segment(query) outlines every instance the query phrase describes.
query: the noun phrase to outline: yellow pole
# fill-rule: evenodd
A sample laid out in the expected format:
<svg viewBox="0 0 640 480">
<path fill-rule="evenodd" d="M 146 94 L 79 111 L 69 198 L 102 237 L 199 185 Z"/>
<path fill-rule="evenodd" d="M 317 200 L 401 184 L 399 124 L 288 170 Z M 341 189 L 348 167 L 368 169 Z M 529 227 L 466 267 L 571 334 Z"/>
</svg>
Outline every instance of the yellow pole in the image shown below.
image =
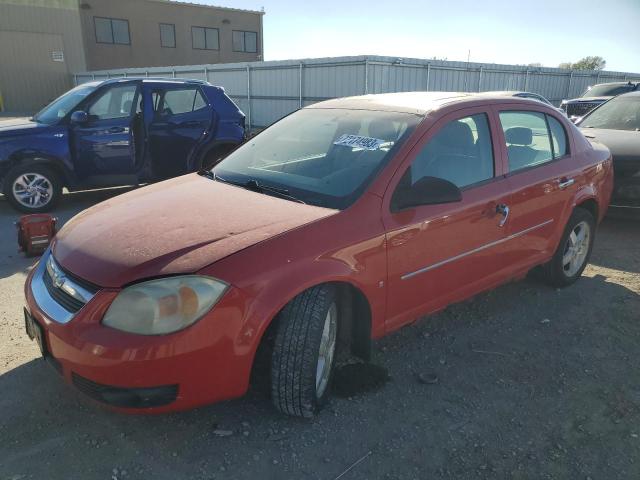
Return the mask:
<svg viewBox="0 0 640 480">
<path fill-rule="evenodd" d="M 1 92 L 0 93 L 0 112 L 3 112 L 4 111 L 4 107 L 3 100 Z"/>
</svg>

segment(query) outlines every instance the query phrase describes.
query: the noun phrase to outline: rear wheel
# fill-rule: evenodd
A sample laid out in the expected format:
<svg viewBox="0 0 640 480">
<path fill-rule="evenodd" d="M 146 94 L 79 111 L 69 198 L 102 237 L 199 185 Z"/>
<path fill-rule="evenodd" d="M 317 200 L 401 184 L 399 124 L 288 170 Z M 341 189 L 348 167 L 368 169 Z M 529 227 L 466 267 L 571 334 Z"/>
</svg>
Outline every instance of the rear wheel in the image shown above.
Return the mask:
<svg viewBox="0 0 640 480">
<path fill-rule="evenodd" d="M 58 175 L 47 166 L 35 164 L 25 164 L 16 166 L 8 172 L 3 181 L 3 192 L 9 202 L 17 209 L 26 213 L 39 213 L 51 210 L 60 199 L 62 192 L 62 183 Z"/>
<path fill-rule="evenodd" d="M 570 218 L 567 224 L 558 248 L 551 261 L 541 267 L 541 272 L 545 281 L 551 285 L 557 287 L 567 286 L 575 282 L 582 274 L 588 263 L 595 237 L 596 221 L 592 214 L 583 208 L 576 208 Z"/>
<path fill-rule="evenodd" d="M 326 403 L 329 395 L 336 350 L 338 326 L 338 307 L 335 289 L 330 284 L 314 287 L 296 296 L 279 314 L 278 323 L 272 358 L 271 373 L 272 400 L 277 409 L 286 414 L 294 416 L 311 417 Z"/>
</svg>

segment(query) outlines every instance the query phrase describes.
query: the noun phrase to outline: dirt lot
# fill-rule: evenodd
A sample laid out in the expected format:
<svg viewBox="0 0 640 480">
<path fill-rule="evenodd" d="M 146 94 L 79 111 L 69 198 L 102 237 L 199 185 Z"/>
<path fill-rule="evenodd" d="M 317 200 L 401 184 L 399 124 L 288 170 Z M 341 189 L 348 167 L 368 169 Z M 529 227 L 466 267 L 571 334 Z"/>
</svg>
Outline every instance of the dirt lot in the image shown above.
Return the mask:
<svg viewBox="0 0 640 480">
<path fill-rule="evenodd" d="M 254 392 L 242 399 L 189 412 L 163 416 L 128 416 L 107 412 L 62 383 L 53 369 L 39 360 L 37 348 L 25 335 L 21 313 L 23 281 L 32 262 L 15 253 L 14 220 L 17 216 L 0 197 L 0 479 L 265 479 L 300 478 L 323 479 L 541 478 L 594 479 L 640 478 L 640 219 L 607 219 L 600 229 L 592 263 L 576 286 L 556 291 L 531 280 L 511 284 L 410 326 L 377 344 L 373 361 L 390 376 L 377 390 L 334 399 L 327 410 L 311 422 L 277 415 L 264 395 Z M 114 192 L 66 195 L 59 216 L 63 220 Z M 354 377 L 346 372 L 347 381 L 339 386 L 344 395 Z M 367 379 L 367 371 L 355 373 L 358 379 Z"/>
</svg>

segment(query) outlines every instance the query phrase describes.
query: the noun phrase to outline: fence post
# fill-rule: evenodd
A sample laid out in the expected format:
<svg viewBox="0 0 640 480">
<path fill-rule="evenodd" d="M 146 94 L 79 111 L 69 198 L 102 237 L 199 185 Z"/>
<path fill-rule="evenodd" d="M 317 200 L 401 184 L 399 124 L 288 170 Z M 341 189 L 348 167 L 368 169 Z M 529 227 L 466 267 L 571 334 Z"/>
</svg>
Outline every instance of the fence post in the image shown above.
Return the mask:
<svg viewBox="0 0 640 480">
<path fill-rule="evenodd" d="M 75 74 L 73 75 L 74 81 L 74 86 L 77 86 L 78 84 L 77 78 L 77 74 Z"/>
<path fill-rule="evenodd" d="M 247 83 L 247 105 L 248 103 L 247 112 L 247 117 L 248 121 L 247 121 L 249 132 L 252 128 L 252 124 L 251 93 L 250 70 L 250 65 L 246 65 Z"/>
<path fill-rule="evenodd" d="M 92 75 L 92 80 L 95 80 L 96 77 L 94 72 Z"/>
<path fill-rule="evenodd" d="M 209 82 L 209 74 L 208 69 L 206 66 L 204 69 L 204 77 L 206 82 Z"/>
<path fill-rule="evenodd" d="M 299 108 L 302 108 L 303 104 L 303 64 L 301 61 L 299 64 Z"/>
<path fill-rule="evenodd" d="M 148 77 L 149 77 L 149 72 L 147 69 L 145 72 L 145 76 Z"/>
<path fill-rule="evenodd" d="M 176 71 L 174 68 L 172 71 L 172 77 L 175 78 L 176 78 Z"/>
<path fill-rule="evenodd" d="M 364 73 L 364 93 L 365 95 L 368 94 L 368 58 L 365 58 L 364 68 L 365 66 Z"/>
<path fill-rule="evenodd" d="M 429 63 L 427 63 L 427 67 L 426 72 L 427 70 L 426 79 L 426 91 L 429 91 L 430 79 L 430 70 L 431 64 Z"/>
<path fill-rule="evenodd" d="M 483 68 L 481 65 L 479 71 L 478 84 L 477 91 L 480 92 L 481 90 L 482 84 Z"/>
<path fill-rule="evenodd" d="M 573 69 L 570 73 L 568 85 L 567 90 L 567 94 L 566 92 L 565 98 L 570 98 L 570 93 L 572 85 L 573 75 Z"/>
<path fill-rule="evenodd" d="M 525 73 L 525 83 L 524 90 L 525 92 L 528 91 L 529 75 L 529 70 L 527 69 Z"/>
</svg>

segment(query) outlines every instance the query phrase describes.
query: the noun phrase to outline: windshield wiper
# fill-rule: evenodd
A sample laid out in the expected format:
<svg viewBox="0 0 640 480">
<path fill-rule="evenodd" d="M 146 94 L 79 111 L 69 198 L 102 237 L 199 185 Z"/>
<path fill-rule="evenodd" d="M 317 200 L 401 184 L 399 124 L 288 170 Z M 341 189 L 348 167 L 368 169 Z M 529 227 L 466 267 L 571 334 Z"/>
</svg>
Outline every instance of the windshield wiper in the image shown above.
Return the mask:
<svg viewBox="0 0 640 480">
<path fill-rule="evenodd" d="M 256 179 L 251 179 L 246 182 L 238 182 L 226 179 L 208 170 L 202 170 L 198 172 L 201 175 L 214 180 L 244 188 L 258 193 L 273 194 L 281 198 L 300 203 L 305 204 L 305 202 L 291 195 L 288 190 L 259 183 Z"/>
</svg>

